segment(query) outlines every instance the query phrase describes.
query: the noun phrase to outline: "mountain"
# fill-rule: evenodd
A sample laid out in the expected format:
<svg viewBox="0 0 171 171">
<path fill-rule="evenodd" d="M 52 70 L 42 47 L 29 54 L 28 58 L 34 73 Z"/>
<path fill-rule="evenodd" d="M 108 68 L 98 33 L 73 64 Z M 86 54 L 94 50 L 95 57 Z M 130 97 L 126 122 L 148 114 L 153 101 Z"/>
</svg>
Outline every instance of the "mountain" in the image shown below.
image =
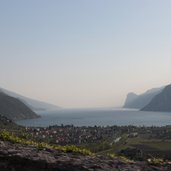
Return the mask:
<svg viewBox="0 0 171 171">
<path fill-rule="evenodd" d="M 132 92 L 130 94 L 129 92 L 126 98 L 124 106 L 125 108 L 129 108 L 130 107 L 132 102 L 138 97 L 138 95 Z"/>
<path fill-rule="evenodd" d="M 159 93 L 159 94 L 152 98 L 154 99 L 150 100 L 152 101 L 140 110 L 144 111 L 156 111 L 171 112 L 171 84 L 167 86 Z"/>
<path fill-rule="evenodd" d="M 140 109 L 144 107 L 148 104 L 149 104 L 152 99 L 163 90 L 163 87 L 159 88 L 154 88 L 146 91 L 145 93 L 138 95 L 134 93 L 128 93 L 127 97 L 125 101 L 125 103 L 123 107 L 126 108 L 135 108 Z"/>
<path fill-rule="evenodd" d="M 7 89 L 0 88 L 0 92 L 4 92 L 6 94 L 10 96 L 18 99 L 24 103 L 25 105 L 30 106 L 28 107 L 34 111 L 35 112 L 39 112 L 37 113 L 44 111 L 56 110 L 60 108 L 60 107 L 50 104 L 48 104 L 48 103 L 36 100 L 26 97 L 23 96 L 18 94 L 11 91 L 5 90 Z"/>
<path fill-rule="evenodd" d="M 39 116 L 23 103 L 23 102 L 16 98 L 10 96 L 2 92 L 0 92 L 0 114 L 3 116 L 7 117 L 9 119 L 14 120 L 27 119 L 38 118 Z"/>
</svg>

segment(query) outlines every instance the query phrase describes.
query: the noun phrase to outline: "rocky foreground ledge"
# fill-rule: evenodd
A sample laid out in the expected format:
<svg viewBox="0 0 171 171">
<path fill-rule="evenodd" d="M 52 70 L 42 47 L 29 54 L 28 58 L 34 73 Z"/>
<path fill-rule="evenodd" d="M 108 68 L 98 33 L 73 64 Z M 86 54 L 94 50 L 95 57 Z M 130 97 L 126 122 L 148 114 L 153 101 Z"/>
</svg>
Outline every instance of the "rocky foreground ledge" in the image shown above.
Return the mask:
<svg viewBox="0 0 171 171">
<path fill-rule="evenodd" d="M 45 149 L 40 149 L 30 146 L 19 144 L 15 144 L 10 142 L 4 141 L 0 141 L 0 171 L 171 171 L 171 165 L 164 166 L 160 166 L 150 165 L 148 163 L 144 162 L 128 163 L 124 161 L 117 159 L 112 159 L 108 157 L 100 156 L 85 156 L 78 154 L 69 153 L 65 153 L 53 150 Z"/>
</svg>

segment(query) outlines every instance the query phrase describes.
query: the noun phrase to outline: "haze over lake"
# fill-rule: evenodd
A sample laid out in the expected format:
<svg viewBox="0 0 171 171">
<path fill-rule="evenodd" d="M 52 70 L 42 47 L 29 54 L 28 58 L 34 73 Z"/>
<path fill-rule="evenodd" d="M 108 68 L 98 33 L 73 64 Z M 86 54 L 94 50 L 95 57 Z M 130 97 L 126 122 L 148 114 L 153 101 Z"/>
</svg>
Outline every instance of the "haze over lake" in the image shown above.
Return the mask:
<svg viewBox="0 0 171 171">
<path fill-rule="evenodd" d="M 63 124 L 64 125 L 85 126 L 96 126 L 94 125 L 101 126 L 123 125 L 150 126 L 159 126 L 170 125 L 171 123 L 171 113 L 167 112 L 147 112 L 135 110 L 123 109 L 116 109 L 107 108 L 103 109 L 63 109 L 46 113 L 47 112 L 41 113 L 42 117 L 37 119 L 21 120 L 16 123 L 26 126 L 42 126 L 59 125 Z"/>
</svg>

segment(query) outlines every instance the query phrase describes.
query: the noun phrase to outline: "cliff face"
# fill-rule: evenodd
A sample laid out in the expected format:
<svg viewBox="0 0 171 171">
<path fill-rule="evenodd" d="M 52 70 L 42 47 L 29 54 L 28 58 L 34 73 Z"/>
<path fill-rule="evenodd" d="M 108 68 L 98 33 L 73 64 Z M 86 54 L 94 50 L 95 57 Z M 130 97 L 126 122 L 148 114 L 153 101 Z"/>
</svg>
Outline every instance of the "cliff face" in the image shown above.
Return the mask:
<svg viewBox="0 0 171 171">
<path fill-rule="evenodd" d="M 22 102 L 18 99 L 13 97 L 11 97 L 1 92 L 0 93 L 0 115 L 2 115 L 8 118 L 9 119 L 13 120 L 26 119 L 36 118 L 39 116 L 35 114 L 37 113 L 35 113 L 28 107 Z"/>
<path fill-rule="evenodd" d="M 133 108 L 140 109 L 144 107 L 145 106 L 150 103 L 150 102 L 153 98 L 154 97 L 161 92 L 163 88 L 153 88 L 155 89 L 151 89 L 142 94 L 138 95 L 137 95 L 134 93 L 130 93 L 128 94 L 123 107 L 126 108 Z"/>
<path fill-rule="evenodd" d="M 138 95 L 132 92 L 130 93 L 128 93 L 125 101 L 124 108 L 134 108 L 134 105 L 132 105 L 135 99 L 136 100 L 138 97 Z"/>
<path fill-rule="evenodd" d="M 171 85 L 169 85 L 165 87 L 162 92 L 157 95 L 152 99 L 150 103 L 140 110 L 147 111 L 156 111 L 171 112 Z"/>
<path fill-rule="evenodd" d="M 150 165 L 144 162 L 128 163 L 118 159 L 112 159 L 108 157 L 100 156 L 86 156 L 70 153 L 65 153 L 53 150 L 45 149 L 38 149 L 34 147 L 30 146 L 20 145 L 22 144 L 16 144 L 0 140 L 0 170 L 3 171 L 171 171 L 171 165 L 163 166 L 158 166 Z"/>
</svg>

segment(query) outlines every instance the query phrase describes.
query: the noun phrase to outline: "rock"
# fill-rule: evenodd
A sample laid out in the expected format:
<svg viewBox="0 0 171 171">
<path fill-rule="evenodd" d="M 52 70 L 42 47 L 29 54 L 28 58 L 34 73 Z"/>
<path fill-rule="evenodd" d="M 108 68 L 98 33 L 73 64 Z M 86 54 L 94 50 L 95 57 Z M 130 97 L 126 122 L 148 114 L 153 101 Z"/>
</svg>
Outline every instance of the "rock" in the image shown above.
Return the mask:
<svg viewBox="0 0 171 171">
<path fill-rule="evenodd" d="M 4 141 L 0 141 L 0 171 L 171 171 L 171 166 L 167 165 L 168 166 L 157 166 L 149 165 L 148 163 L 144 162 L 127 163 L 119 159 L 112 159 L 108 157 L 104 156 L 85 156 L 77 154 L 69 153 L 64 153 L 59 151 L 42 149 L 36 149 L 35 147 L 12 143 Z"/>
</svg>

